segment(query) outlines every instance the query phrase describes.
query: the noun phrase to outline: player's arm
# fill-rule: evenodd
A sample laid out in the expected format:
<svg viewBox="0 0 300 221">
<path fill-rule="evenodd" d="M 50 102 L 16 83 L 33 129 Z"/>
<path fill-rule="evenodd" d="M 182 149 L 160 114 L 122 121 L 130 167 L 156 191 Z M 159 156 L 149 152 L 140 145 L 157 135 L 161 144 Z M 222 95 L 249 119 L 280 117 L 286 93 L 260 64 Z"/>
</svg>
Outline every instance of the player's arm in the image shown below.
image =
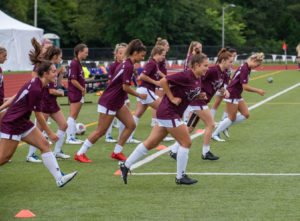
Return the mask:
<svg viewBox="0 0 300 221">
<path fill-rule="evenodd" d="M 140 79 L 144 81 L 148 82 L 152 84 L 160 87 L 160 85 L 159 81 L 156 81 L 151 78 L 145 74 L 142 73 L 140 76 Z"/>
<path fill-rule="evenodd" d="M 127 84 L 123 84 L 122 87 L 125 92 L 137 97 L 139 97 L 141 99 L 146 99 L 147 97 L 147 95 L 146 94 L 142 94 L 138 93 L 130 87 L 131 86 Z"/>
<path fill-rule="evenodd" d="M 11 97 L 5 102 L 0 106 L 0 111 L 1 111 L 10 106 L 12 103 L 16 95 L 15 95 Z"/>
<path fill-rule="evenodd" d="M 86 94 L 86 89 L 80 85 L 80 84 L 77 80 L 73 79 L 71 79 L 71 82 L 74 86 L 75 87 L 79 90 L 81 91 L 83 96 Z"/>
<path fill-rule="evenodd" d="M 170 89 L 168 80 L 166 78 L 162 78 L 160 81 L 160 84 L 164 91 L 167 96 L 171 102 L 177 106 L 181 103 L 181 98 L 175 97 L 173 95 Z"/>
<path fill-rule="evenodd" d="M 250 86 L 247 84 L 242 84 L 244 90 L 251 92 L 254 92 L 260 94 L 262 96 L 263 96 L 265 92 L 261 89 L 254 88 Z"/>
<path fill-rule="evenodd" d="M 49 88 L 48 91 L 49 89 L 49 94 L 53 95 L 54 96 L 64 96 L 64 92 L 59 90 L 57 90 L 53 88 Z"/>
</svg>

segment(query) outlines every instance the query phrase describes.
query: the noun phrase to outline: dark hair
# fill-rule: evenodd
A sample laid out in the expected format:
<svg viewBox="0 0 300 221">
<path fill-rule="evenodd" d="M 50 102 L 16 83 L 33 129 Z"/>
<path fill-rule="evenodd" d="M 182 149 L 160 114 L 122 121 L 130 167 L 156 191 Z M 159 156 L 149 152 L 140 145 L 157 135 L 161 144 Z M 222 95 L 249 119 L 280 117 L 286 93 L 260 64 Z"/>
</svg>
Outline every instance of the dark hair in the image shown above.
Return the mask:
<svg viewBox="0 0 300 221">
<path fill-rule="evenodd" d="M 156 46 L 152 49 L 150 57 L 151 58 L 155 57 L 153 56 L 157 54 L 161 55 L 162 54 L 164 50 L 163 46 L 158 46 L 160 45 Z"/>
<path fill-rule="evenodd" d="M 59 48 L 55 46 L 51 46 L 48 48 L 47 49 L 43 56 L 43 59 L 51 61 L 54 56 L 56 55 L 60 55 L 62 52 L 63 51 Z"/>
<path fill-rule="evenodd" d="M 127 58 L 132 55 L 133 55 L 134 52 L 138 52 L 139 54 L 139 52 L 146 51 L 146 47 L 141 40 L 137 39 L 135 39 L 131 41 L 128 45 L 125 51 L 124 56 L 126 58 Z"/>
<path fill-rule="evenodd" d="M 78 54 L 79 52 L 85 50 L 83 49 L 88 48 L 86 44 L 81 43 L 77 45 L 76 45 L 74 49 L 74 55 L 77 60 L 80 60 L 78 58 Z"/>
<path fill-rule="evenodd" d="M 231 53 L 236 53 L 236 49 L 230 47 L 226 47 L 226 50 Z"/>
<path fill-rule="evenodd" d="M 223 60 L 228 60 L 231 56 L 232 58 L 232 54 L 233 52 L 231 53 L 227 48 L 222 48 L 218 53 L 217 55 L 217 59 L 216 64 L 220 64 L 222 61 Z"/>
<path fill-rule="evenodd" d="M 207 54 L 201 53 L 200 54 L 196 54 L 191 56 L 189 64 L 189 67 L 193 68 L 196 63 L 198 64 L 202 64 L 206 59 L 208 59 L 206 55 Z"/>
<path fill-rule="evenodd" d="M 34 47 L 34 50 L 30 50 L 29 55 L 30 60 L 33 65 L 34 65 L 41 62 L 41 55 L 42 47 L 37 41 L 35 38 L 32 38 L 31 42 L 33 47 Z"/>
<path fill-rule="evenodd" d="M 160 38 L 162 37 L 158 37 L 156 42 L 155 46 L 164 46 L 169 43 L 168 42 L 166 39 L 164 39 Z"/>
<path fill-rule="evenodd" d="M 0 46 L 0 54 L 1 54 L 6 51 L 7 51 L 4 47 Z"/>
<path fill-rule="evenodd" d="M 39 65 L 37 69 L 37 73 L 39 77 L 43 77 L 43 73 L 46 72 L 48 72 L 49 71 L 51 66 L 53 63 L 49 61 L 42 61 Z"/>
</svg>

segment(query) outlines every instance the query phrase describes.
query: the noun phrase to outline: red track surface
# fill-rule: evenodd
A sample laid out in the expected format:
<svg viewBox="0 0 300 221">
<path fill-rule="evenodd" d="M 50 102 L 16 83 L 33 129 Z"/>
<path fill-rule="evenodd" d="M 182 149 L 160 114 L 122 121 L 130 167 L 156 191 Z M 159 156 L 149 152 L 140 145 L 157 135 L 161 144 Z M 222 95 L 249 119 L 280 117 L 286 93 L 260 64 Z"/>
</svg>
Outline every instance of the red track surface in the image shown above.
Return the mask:
<svg viewBox="0 0 300 221">
<path fill-rule="evenodd" d="M 4 75 L 4 83 L 5 97 L 10 97 L 18 92 L 18 91 L 25 83 L 31 79 L 31 73 L 20 73 L 18 74 L 12 74 Z M 279 65 L 275 66 L 269 65 L 264 65 L 266 66 L 261 66 L 255 70 L 259 71 L 263 71 L 282 70 L 286 70 L 286 66 L 284 65 Z M 183 69 L 183 65 L 180 66 L 175 64 L 170 68 L 168 64 L 168 68 L 173 69 Z M 298 65 L 288 65 L 288 70 L 296 70 L 298 69 Z"/>
</svg>

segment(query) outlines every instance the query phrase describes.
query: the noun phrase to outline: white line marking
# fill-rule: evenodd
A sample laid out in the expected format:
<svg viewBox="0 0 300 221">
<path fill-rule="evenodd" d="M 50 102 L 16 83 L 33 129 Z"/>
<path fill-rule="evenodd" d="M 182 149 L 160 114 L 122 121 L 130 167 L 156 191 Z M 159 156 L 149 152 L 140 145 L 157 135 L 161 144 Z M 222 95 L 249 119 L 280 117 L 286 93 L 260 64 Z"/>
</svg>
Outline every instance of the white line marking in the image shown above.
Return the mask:
<svg viewBox="0 0 300 221">
<path fill-rule="evenodd" d="M 300 173 L 195 173 L 191 172 L 186 174 L 193 175 L 199 175 L 204 176 L 208 175 L 217 176 L 300 176 Z M 178 173 L 170 173 L 162 172 L 158 172 L 156 173 L 130 173 L 133 175 L 175 175 Z"/>
<path fill-rule="evenodd" d="M 133 170 L 149 162 L 150 162 L 159 156 L 171 150 L 171 146 L 170 146 L 165 149 L 160 151 L 159 151 L 132 165 L 130 169 Z M 252 110 L 273 99 L 295 88 L 299 86 L 300 84 L 300 83 L 298 83 L 286 89 L 271 96 L 248 108 L 250 110 Z M 195 134 L 191 136 L 191 139 L 193 139 L 204 134 L 204 132 L 196 134 Z"/>
</svg>

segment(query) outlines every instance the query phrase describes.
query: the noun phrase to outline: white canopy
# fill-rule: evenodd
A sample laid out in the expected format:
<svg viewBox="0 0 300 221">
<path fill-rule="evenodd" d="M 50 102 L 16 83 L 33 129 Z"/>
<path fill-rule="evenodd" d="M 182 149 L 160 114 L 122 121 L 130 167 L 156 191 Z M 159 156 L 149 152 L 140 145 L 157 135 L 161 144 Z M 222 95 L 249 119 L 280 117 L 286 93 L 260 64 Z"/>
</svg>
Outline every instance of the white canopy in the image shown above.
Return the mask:
<svg viewBox="0 0 300 221">
<path fill-rule="evenodd" d="M 4 71 L 26 71 L 34 69 L 31 64 L 28 56 L 29 52 L 33 48 L 31 44 L 31 40 L 34 36 L 40 43 L 42 41 L 43 29 L 37 28 L 21 22 L 7 15 L 0 10 L 0 46 L 6 48 L 8 56 L 7 57 L 7 61 L 1 66 Z"/>
</svg>

